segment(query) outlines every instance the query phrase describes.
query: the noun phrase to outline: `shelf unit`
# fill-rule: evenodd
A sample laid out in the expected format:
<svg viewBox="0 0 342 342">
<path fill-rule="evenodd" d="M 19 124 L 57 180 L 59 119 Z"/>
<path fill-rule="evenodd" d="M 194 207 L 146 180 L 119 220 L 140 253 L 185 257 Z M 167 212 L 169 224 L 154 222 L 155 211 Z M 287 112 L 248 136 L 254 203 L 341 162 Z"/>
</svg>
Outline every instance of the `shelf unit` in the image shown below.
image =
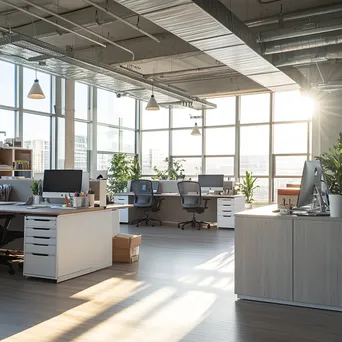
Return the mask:
<svg viewBox="0 0 342 342">
<path fill-rule="evenodd" d="M 0 177 L 6 176 L 17 177 L 32 178 L 32 150 L 18 147 L 7 147 L 3 148 L 0 148 Z M 18 161 L 23 163 L 23 167 L 28 167 L 21 169 L 17 168 Z"/>
</svg>

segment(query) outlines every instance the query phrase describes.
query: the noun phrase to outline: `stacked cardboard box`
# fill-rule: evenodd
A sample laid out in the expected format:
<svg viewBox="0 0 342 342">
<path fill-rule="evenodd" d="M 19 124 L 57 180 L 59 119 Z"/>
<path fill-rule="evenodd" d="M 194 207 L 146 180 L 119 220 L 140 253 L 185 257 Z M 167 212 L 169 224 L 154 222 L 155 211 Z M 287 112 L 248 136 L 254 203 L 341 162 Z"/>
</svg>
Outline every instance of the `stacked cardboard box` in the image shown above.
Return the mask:
<svg viewBox="0 0 342 342">
<path fill-rule="evenodd" d="M 135 262 L 139 260 L 139 247 L 142 241 L 141 235 L 122 234 L 120 233 L 113 237 L 112 250 L 112 260 L 114 264 L 116 262 L 131 263 Z"/>
</svg>

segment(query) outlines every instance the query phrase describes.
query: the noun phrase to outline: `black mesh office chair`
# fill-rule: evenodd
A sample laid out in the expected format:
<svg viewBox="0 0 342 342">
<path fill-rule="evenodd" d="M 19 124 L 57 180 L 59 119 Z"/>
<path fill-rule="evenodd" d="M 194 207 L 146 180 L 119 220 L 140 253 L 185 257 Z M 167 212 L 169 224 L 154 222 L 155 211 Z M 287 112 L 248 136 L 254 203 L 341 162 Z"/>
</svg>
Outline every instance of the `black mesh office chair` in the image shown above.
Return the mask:
<svg viewBox="0 0 342 342">
<path fill-rule="evenodd" d="M 202 225 L 207 225 L 207 228 L 210 229 L 210 223 L 203 221 L 196 221 L 195 213 L 200 214 L 204 213 L 207 208 L 208 199 L 204 199 L 204 205 L 202 205 L 201 188 L 199 182 L 189 181 L 183 181 L 178 183 L 178 187 L 179 193 L 181 197 L 181 206 L 188 212 L 194 213 L 192 220 L 182 222 L 178 224 L 178 228 L 180 228 L 183 230 L 186 225 L 191 224 L 192 227 L 196 227 L 199 231 Z"/>
<path fill-rule="evenodd" d="M 15 240 L 19 238 L 24 238 L 24 231 L 15 231 L 9 230 L 11 220 L 16 216 L 12 214 L 0 214 L 0 220 L 5 220 L 3 224 L 0 224 L 0 248 Z M 22 263 L 23 261 L 23 253 L 16 251 L 10 251 L 6 249 L 0 249 L 0 264 L 4 265 L 9 267 L 9 273 L 14 275 L 15 271 L 13 267 L 12 262 L 19 262 L 18 265 L 21 269 L 23 265 Z"/>
<path fill-rule="evenodd" d="M 160 206 L 162 199 L 154 197 L 153 190 L 152 181 L 146 180 L 135 180 L 131 182 L 131 189 L 134 194 L 134 207 L 141 209 L 145 211 L 145 218 L 136 220 L 131 223 L 135 224 L 138 228 L 141 222 L 145 222 L 146 224 L 151 223 L 153 228 L 155 222 L 159 222 L 160 225 L 162 225 L 162 221 L 149 217 L 150 212 L 157 212 L 160 210 Z"/>
</svg>

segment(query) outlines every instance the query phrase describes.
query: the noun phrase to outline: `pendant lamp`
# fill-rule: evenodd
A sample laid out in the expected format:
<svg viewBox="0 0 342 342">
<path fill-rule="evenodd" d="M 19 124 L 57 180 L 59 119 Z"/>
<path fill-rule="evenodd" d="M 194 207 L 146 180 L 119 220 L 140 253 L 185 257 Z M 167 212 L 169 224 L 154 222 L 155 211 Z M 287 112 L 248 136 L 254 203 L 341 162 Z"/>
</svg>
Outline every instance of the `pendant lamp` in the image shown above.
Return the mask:
<svg viewBox="0 0 342 342">
<path fill-rule="evenodd" d="M 199 129 L 197 125 L 197 123 L 195 123 L 195 125 L 192 130 L 191 135 L 194 136 L 200 136 L 201 134 Z"/>
<path fill-rule="evenodd" d="M 28 98 L 33 99 L 45 99 L 45 96 L 39 83 L 39 81 L 37 77 L 37 70 L 35 74 L 35 76 L 36 76 L 33 84 L 27 96 Z"/>
<path fill-rule="evenodd" d="M 152 94 L 148 103 L 147 102 L 147 106 L 144 108 L 147 110 L 160 110 L 160 108 L 154 96 L 153 91 L 153 82 L 152 84 Z"/>
</svg>

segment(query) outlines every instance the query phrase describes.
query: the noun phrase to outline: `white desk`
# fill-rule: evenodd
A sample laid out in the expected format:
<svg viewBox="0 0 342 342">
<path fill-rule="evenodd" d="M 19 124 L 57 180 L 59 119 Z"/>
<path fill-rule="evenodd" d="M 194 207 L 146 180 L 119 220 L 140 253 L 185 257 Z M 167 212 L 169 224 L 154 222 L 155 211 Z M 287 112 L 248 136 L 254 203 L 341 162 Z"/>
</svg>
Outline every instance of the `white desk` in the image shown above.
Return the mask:
<svg viewBox="0 0 342 342">
<path fill-rule="evenodd" d="M 60 282 L 108 267 L 112 264 L 112 237 L 120 232 L 119 215 L 119 209 L 123 206 L 113 206 L 109 209 L 99 208 L 75 209 L 57 209 L 47 208 L 29 209 L 24 206 L 6 205 L 0 205 L 0 213 L 8 213 L 24 215 L 24 276 L 51 279 Z"/>
<path fill-rule="evenodd" d="M 342 311 L 342 219 L 340 218 L 281 215 L 271 212 L 277 206 L 268 206 L 236 214 L 235 243 L 235 293 L 242 299 L 252 300 Z"/>
</svg>

